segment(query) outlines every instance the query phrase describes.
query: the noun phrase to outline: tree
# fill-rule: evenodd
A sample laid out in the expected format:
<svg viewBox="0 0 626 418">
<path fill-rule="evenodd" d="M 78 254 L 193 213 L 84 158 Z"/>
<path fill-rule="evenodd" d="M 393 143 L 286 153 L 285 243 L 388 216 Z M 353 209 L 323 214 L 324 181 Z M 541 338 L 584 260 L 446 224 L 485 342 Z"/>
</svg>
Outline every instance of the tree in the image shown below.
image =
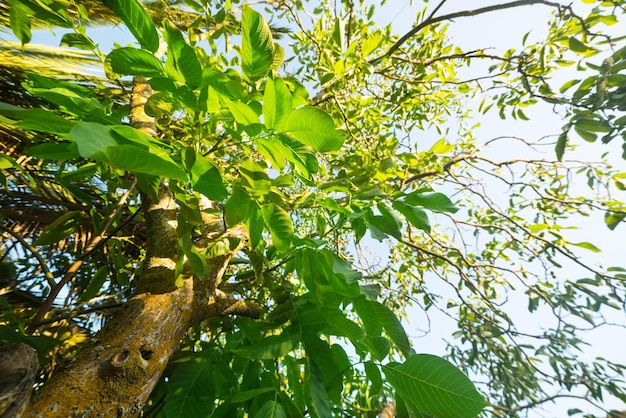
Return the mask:
<svg viewBox="0 0 626 418">
<path fill-rule="evenodd" d="M 589 212 L 605 212 L 607 226 L 615 229 L 626 214 L 613 189 L 624 190 L 623 175 L 606 164 L 566 159 L 572 129 L 585 140 L 623 135 L 624 47 L 597 27 L 614 23 L 624 10 L 623 1 L 599 2 L 583 16 L 584 4 L 563 5 L 545 0 L 525 0 L 445 13 L 445 0 L 425 8 L 405 36 L 392 35 L 391 27 L 375 27 L 376 5 L 364 2 L 272 2 L 255 8 L 235 2 L 157 2 L 148 7 L 134 0 L 108 0 L 103 10 L 95 2 L 30 0 L 3 4 L 4 18 L 22 45 L 3 44 L 3 52 L 25 51 L 21 58 L 2 63 L 2 184 L 3 280 L 14 299 L 4 298 L 2 343 L 26 343 L 36 348 L 43 367 L 27 416 L 314 416 L 374 416 L 395 407 L 397 416 L 471 417 L 476 415 L 519 416 L 556 399 L 581 399 L 601 409 L 607 395 L 626 401 L 623 364 L 602 358 L 588 359 L 575 354 L 585 346 L 585 329 L 597 329 L 625 305 L 623 267 L 598 268 L 580 257 L 579 250 L 600 251 L 591 241 L 570 241 L 565 229 Z M 482 99 L 478 110 L 526 120 L 524 109 L 543 100 L 564 110 L 567 123 L 554 144 L 556 161 L 537 158 L 530 142 L 525 157 L 489 158 L 475 132 L 468 99 Z M 483 50 L 465 51 L 451 44 L 444 31 L 453 20 L 532 5 L 554 11 L 545 38 L 500 56 Z M 416 353 L 400 320 L 410 306 L 428 315 L 439 310 L 456 322 L 455 341 L 439 356 Z M 89 34 L 89 24 L 123 24 L 134 37 L 134 44 L 103 53 Z M 29 46 L 32 28 L 40 26 L 67 28 L 60 43 L 89 53 Z M 574 55 L 580 68 L 598 72 L 582 81 L 553 86 L 550 77 Z M 529 331 L 515 319 L 506 298 L 520 298 L 519 287 L 531 313 L 542 317 L 542 328 Z M 362 256 L 364 245 L 378 240 L 390 248 L 388 262 Z M 492 64 L 485 74 L 461 78 L 465 66 L 482 60 Z M 36 66 L 36 58 L 50 64 L 53 56 L 76 65 Z M 563 265 L 575 266 L 580 277 L 562 278 Z M 427 150 L 416 136 L 429 134 L 438 138 Z M 589 196 L 573 181 L 582 177 L 589 184 Z M 19 292 L 38 296 L 26 305 Z M 507 187 L 506 199 L 496 197 L 500 186 Z M 579 82 L 571 98 L 563 94 Z M 610 56 L 594 67 L 593 58 Z"/>
</svg>

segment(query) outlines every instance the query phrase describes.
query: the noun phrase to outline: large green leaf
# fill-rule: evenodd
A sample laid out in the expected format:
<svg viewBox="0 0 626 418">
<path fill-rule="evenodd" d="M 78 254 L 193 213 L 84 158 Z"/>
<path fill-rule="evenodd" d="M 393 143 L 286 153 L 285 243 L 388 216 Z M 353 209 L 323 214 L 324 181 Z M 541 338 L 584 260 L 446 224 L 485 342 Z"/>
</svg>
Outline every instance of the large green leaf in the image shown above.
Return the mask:
<svg viewBox="0 0 626 418">
<path fill-rule="evenodd" d="M 23 84 L 26 89 L 34 95 L 47 100 L 59 106 L 60 110 L 79 116 L 87 115 L 95 109 L 100 112 L 101 105 L 92 91 L 82 86 L 70 82 L 46 77 L 35 74 L 26 74 L 28 82 Z"/>
<path fill-rule="evenodd" d="M 269 129 L 275 129 L 279 131 L 283 129 L 288 117 L 292 111 L 292 98 L 289 90 L 281 78 L 268 78 L 265 85 L 263 108 L 263 114 L 265 126 Z"/>
<path fill-rule="evenodd" d="M 239 187 L 234 187 L 230 197 L 225 205 L 225 217 L 228 225 L 233 226 L 242 222 L 246 225 L 251 244 L 253 248 L 257 248 L 261 241 L 264 225 L 261 210 L 256 202 L 252 200 L 243 188 Z"/>
<path fill-rule="evenodd" d="M 16 0 L 9 0 L 9 20 L 11 29 L 15 35 L 20 41 L 23 44 L 29 43 L 32 38 L 31 29 L 31 24 L 29 16 L 28 17 L 29 10 Z"/>
<path fill-rule="evenodd" d="M 306 106 L 294 110 L 288 118 L 285 127 L 285 132 L 302 143 L 311 147 L 320 152 L 326 152 L 339 150 L 343 144 L 344 138 L 344 134 L 335 128 L 332 117 L 320 109 L 314 107 Z"/>
<path fill-rule="evenodd" d="M 324 418 L 331 417 L 332 413 L 330 409 L 330 400 L 327 392 L 323 374 L 316 363 L 309 360 L 307 370 L 306 383 L 307 395 L 309 395 L 307 400 L 310 410 L 315 414 L 314 417 Z"/>
<path fill-rule="evenodd" d="M 279 335 L 274 335 L 267 337 L 262 340 L 257 342 L 252 345 L 234 349 L 233 352 L 240 356 L 251 359 L 270 360 L 276 359 L 286 355 L 297 347 L 298 343 L 298 336 L 295 334 L 286 332 Z"/>
<path fill-rule="evenodd" d="M 182 80 L 174 74 L 174 78 L 185 82 L 190 88 L 195 89 L 202 82 L 202 68 L 196 56 L 194 48 L 187 44 L 181 32 L 170 22 L 166 20 L 164 23 L 164 36 L 168 46 L 168 52 L 166 68 L 166 72 L 174 71 L 182 76 Z"/>
<path fill-rule="evenodd" d="M 187 182 L 187 175 L 168 155 L 157 146 L 148 142 L 140 132 L 130 127 L 114 127 L 115 131 L 110 127 L 92 122 L 80 122 L 70 131 L 70 135 L 77 145 L 79 154 L 83 157 L 92 159 L 110 164 L 114 167 L 132 172 L 148 174 L 176 179 Z M 126 135 L 120 135 L 121 131 Z"/>
<path fill-rule="evenodd" d="M 354 306 L 363 322 L 368 335 L 375 336 L 380 333 L 380 327 L 384 328 L 387 334 L 393 342 L 405 356 L 409 356 L 413 352 L 407 335 L 401 322 L 395 314 L 386 306 L 378 302 L 364 299 L 354 300 Z"/>
<path fill-rule="evenodd" d="M 118 168 L 132 172 L 141 173 L 172 178 L 185 182 L 187 181 L 186 173 L 174 162 L 170 158 L 163 154 L 159 155 L 144 149 L 131 145 L 119 145 L 119 146 L 108 148 L 105 152 L 107 162 Z"/>
<path fill-rule="evenodd" d="M 159 39 L 157 31 L 150 17 L 144 7 L 136 0 L 104 0 L 105 4 L 113 10 L 117 14 L 140 44 L 144 48 L 153 53 L 157 51 L 159 47 Z"/>
<path fill-rule="evenodd" d="M 80 157 L 75 143 L 64 142 L 62 143 L 44 143 L 28 149 L 25 153 L 32 156 L 43 159 L 47 159 L 61 161 Z"/>
<path fill-rule="evenodd" d="M 242 177 L 242 185 L 244 185 L 251 196 L 261 196 L 265 195 L 270 191 L 272 184 L 271 180 L 265 170 L 252 160 L 246 160 L 237 169 Z"/>
<path fill-rule="evenodd" d="M 431 227 L 429 221 L 428 216 L 424 210 L 420 208 L 410 205 L 405 202 L 398 200 L 393 203 L 393 207 L 401 213 L 406 219 L 412 225 L 417 228 L 425 231 L 430 233 Z"/>
<path fill-rule="evenodd" d="M 250 7 L 245 4 L 242 14 L 242 42 L 241 51 L 243 72 L 251 81 L 255 81 L 265 76 L 270 70 L 273 64 L 274 54 L 274 45 L 270 28 L 268 24 L 260 14 Z"/>
<path fill-rule="evenodd" d="M 233 101 L 223 98 L 223 99 L 234 118 L 237 123 L 247 126 L 255 124 L 260 124 L 260 119 L 256 112 L 248 105 L 242 102 L 238 101 Z"/>
<path fill-rule="evenodd" d="M 275 400 L 270 400 L 263 404 L 263 405 L 257 412 L 254 416 L 254 418 L 287 418 L 286 412 L 282 405 Z"/>
<path fill-rule="evenodd" d="M 443 212 L 449 212 L 454 213 L 459 210 L 446 195 L 436 192 L 433 193 L 420 191 L 419 190 L 406 196 L 405 202 L 411 205 L 415 205 L 423 207 L 432 211 Z"/>
<path fill-rule="evenodd" d="M 170 378 L 168 390 L 165 402 L 164 410 L 168 418 L 195 418 L 206 417 L 215 400 L 209 389 L 213 387 L 213 375 L 212 371 L 215 367 L 210 358 L 200 357 L 196 357 L 175 368 Z"/>
<path fill-rule="evenodd" d="M 271 234 L 273 242 L 277 249 L 284 251 L 289 249 L 294 233 L 293 224 L 289 214 L 282 208 L 272 203 L 262 206 L 262 216 Z"/>
<path fill-rule="evenodd" d="M 112 70 L 117 74 L 153 77 L 163 75 L 163 69 L 159 60 L 151 53 L 147 51 L 129 47 L 124 47 L 113 50 L 109 53 L 106 59 Z"/>
<path fill-rule="evenodd" d="M 30 15 L 45 22 L 48 25 L 66 28 L 73 28 L 73 20 L 66 11 L 67 3 L 59 1 L 45 0 L 10 0 L 8 4 L 18 4 L 28 9 Z"/>
<path fill-rule="evenodd" d="M 13 119 L 20 120 L 14 124 L 23 129 L 33 130 L 50 133 L 59 134 L 67 134 L 74 126 L 75 122 L 66 119 L 44 109 L 39 108 L 25 109 L 0 102 L 0 114 L 4 115 Z"/>
<path fill-rule="evenodd" d="M 70 131 L 70 135 L 74 140 L 78 147 L 78 151 L 81 156 L 87 158 L 92 158 L 109 147 L 113 147 L 118 145 L 118 143 L 107 126 L 92 122 L 80 122 Z"/>
<path fill-rule="evenodd" d="M 255 141 L 258 151 L 262 153 L 276 168 L 282 170 L 285 159 L 291 163 L 292 163 L 297 173 L 306 178 L 310 178 L 310 170 L 306 160 L 306 156 L 300 155 L 297 150 L 293 148 L 291 142 L 295 143 L 296 142 L 284 136 L 279 136 L 268 139 L 262 138 L 257 138 Z"/>
<path fill-rule="evenodd" d="M 417 354 L 411 356 L 402 364 L 393 363 L 383 366 L 383 370 L 389 382 L 403 399 L 407 402 L 407 406 L 417 415 L 427 414 L 435 418 L 473 418 L 486 406 L 485 402 L 472 383 L 457 367 L 442 358 L 428 354 Z"/>
<path fill-rule="evenodd" d="M 191 175 L 191 183 L 193 189 L 201 193 L 211 200 L 220 201 L 227 197 L 227 191 L 223 183 L 221 175 L 218 169 L 209 162 L 205 157 L 189 148 L 186 153 L 186 161 L 187 169 Z"/>
</svg>

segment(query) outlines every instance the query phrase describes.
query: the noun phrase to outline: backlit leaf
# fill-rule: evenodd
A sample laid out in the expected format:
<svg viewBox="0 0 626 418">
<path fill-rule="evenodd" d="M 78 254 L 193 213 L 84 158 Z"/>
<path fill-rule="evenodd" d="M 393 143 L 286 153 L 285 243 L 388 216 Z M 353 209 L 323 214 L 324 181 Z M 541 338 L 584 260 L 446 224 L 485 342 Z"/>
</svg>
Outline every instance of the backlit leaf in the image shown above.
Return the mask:
<svg viewBox="0 0 626 418">
<path fill-rule="evenodd" d="M 427 414 L 435 418 L 473 418 L 487 405 L 472 383 L 460 370 L 449 362 L 439 357 L 428 354 L 417 354 L 411 356 L 402 364 L 389 364 L 382 367 L 388 381 L 407 404 L 408 408 L 418 415 Z"/>
<path fill-rule="evenodd" d="M 113 10 L 117 14 L 140 44 L 145 49 L 153 53 L 157 51 L 159 47 L 159 38 L 156 28 L 147 12 L 138 0 L 105 0 L 105 4 Z"/>
<path fill-rule="evenodd" d="M 114 50 L 110 52 L 106 59 L 113 71 L 118 74 L 152 77 L 163 75 L 163 69 L 161 64 L 157 58 L 152 54 L 144 50 L 128 47 L 122 47 Z"/>
<path fill-rule="evenodd" d="M 410 205 L 414 205 L 423 207 L 432 211 L 457 213 L 458 209 L 446 195 L 436 192 L 432 193 L 428 193 L 417 191 L 406 196 L 405 201 Z"/>
<path fill-rule="evenodd" d="M 31 29 L 31 24 L 27 9 L 16 0 L 12 0 L 8 2 L 9 4 L 9 20 L 11 29 L 15 35 L 20 41 L 23 44 L 29 43 L 32 38 Z"/>
<path fill-rule="evenodd" d="M 268 78 L 266 82 L 263 106 L 263 114 L 265 126 L 269 129 L 274 129 L 279 130 L 283 129 L 288 117 L 292 111 L 292 101 L 291 94 L 281 78 L 272 79 Z"/>
<path fill-rule="evenodd" d="M 344 138 L 344 134 L 335 128 L 333 120 L 327 113 L 317 108 L 308 106 L 296 109 L 291 113 L 287 120 L 285 128 L 285 132 L 295 139 L 304 144 L 310 146 L 319 152 L 326 152 L 339 150 L 343 144 Z"/>
<path fill-rule="evenodd" d="M 242 24 L 242 44 L 241 48 L 242 62 L 242 68 L 244 73 L 251 81 L 255 81 L 265 76 L 270 70 L 273 64 L 274 56 L 274 45 L 270 28 L 267 23 L 261 15 L 246 4 L 243 8 L 241 26 Z"/>
<path fill-rule="evenodd" d="M 284 251 L 288 251 L 294 233 L 293 224 L 289 214 L 282 208 L 274 204 L 270 204 L 262 206 L 262 212 L 263 218 L 271 234 L 273 242 L 277 249 Z"/>
</svg>

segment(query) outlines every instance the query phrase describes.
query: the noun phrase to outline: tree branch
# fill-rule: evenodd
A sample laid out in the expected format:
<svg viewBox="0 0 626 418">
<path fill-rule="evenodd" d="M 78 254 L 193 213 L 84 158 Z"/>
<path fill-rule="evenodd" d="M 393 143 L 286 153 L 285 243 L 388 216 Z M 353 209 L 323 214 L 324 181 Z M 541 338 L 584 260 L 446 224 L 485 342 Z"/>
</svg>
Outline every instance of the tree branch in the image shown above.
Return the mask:
<svg viewBox="0 0 626 418">
<path fill-rule="evenodd" d="M 440 3 L 432 14 L 425 20 L 413 28 L 399 39 L 396 43 L 389 48 L 386 53 L 369 61 L 370 64 L 375 65 L 386 58 L 390 56 L 412 37 L 426 27 L 443 21 L 452 20 L 456 18 L 474 16 L 494 11 L 530 5 L 541 4 L 557 8 L 562 7 L 562 5 L 554 2 L 543 0 L 519 0 L 508 3 L 500 4 L 484 7 L 479 9 L 456 12 L 436 17 L 433 16 L 445 2 Z"/>
</svg>

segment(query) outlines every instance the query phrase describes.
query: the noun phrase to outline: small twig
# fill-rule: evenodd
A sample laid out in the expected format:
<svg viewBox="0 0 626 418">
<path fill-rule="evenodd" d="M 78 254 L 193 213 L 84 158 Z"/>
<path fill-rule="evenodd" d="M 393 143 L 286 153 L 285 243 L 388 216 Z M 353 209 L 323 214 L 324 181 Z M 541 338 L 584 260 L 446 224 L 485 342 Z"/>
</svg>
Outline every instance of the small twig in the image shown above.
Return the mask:
<svg viewBox="0 0 626 418">
<path fill-rule="evenodd" d="M 45 260 L 41 255 L 36 248 L 26 241 L 21 235 L 14 231 L 7 228 L 0 224 L 0 230 L 1 230 L 9 234 L 19 241 L 22 246 L 32 253 L 32 254 L 37 260 L 41 268 L 44 273 L 45 278 L 51 288 L 55 288 L 57 284 L 54 280 L 54 276 L 49 269 Z"/>
</svg>

